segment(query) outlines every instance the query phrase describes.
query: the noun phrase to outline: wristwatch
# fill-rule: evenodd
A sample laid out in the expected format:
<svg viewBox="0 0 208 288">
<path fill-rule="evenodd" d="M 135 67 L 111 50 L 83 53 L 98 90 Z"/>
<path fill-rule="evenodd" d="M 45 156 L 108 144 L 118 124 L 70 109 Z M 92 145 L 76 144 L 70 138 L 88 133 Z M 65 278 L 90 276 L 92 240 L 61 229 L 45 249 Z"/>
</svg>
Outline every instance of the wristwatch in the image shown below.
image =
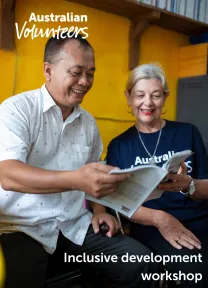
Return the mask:
<svg viewBox="0 0 208 288">
<path fill-rule="evenodd" d="M 192 196 L 196 190 L 196 186 L 194 182 L 194 181 L 191 176 L 187 175 L 188 176 L 191 178 L 191 181 L 186 191 L 184 192 L 183 193 L 187 196 Z"/>
</svg>

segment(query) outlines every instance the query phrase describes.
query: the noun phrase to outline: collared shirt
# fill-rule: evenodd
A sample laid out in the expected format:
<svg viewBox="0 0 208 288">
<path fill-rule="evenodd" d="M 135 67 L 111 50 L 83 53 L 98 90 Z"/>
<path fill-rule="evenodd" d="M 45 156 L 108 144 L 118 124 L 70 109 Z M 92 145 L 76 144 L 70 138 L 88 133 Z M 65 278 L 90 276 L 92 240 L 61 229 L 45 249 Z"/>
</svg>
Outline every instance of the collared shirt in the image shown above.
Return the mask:
<svg viewBox="0 0 208 288">
<path fill-rule="evenodd" d="M 44 85 L 39 89 L 22 93 L 12 97 L 3 102 L 0 108 L 0 161 L 14 159 L 43 169 L 64 171 L 78 169 L 88 163 L 98 161 L 102 152 L 102 144 L 95 120 L 89 113 L 79 107 L 74 108 L 73 112 L 69 116 L 63 123 L 62 111 L 56 104 Z M 54 253 L 60 229 L 63 235 L 75 243 L 81 245 L 83 242 L 89 225 L 91 221 L 91 213 L 86 210 L 83 205 L 84 201 L 85 193 L 81 191 L 73 191 L 50 194 L 36 194 L 22 193 L 11 191 L 5 191 L 0 186 L 0 233 L 5 233 L 15 231 L 22 231 L 41 243 L 47 252 Z"/>
</svg>

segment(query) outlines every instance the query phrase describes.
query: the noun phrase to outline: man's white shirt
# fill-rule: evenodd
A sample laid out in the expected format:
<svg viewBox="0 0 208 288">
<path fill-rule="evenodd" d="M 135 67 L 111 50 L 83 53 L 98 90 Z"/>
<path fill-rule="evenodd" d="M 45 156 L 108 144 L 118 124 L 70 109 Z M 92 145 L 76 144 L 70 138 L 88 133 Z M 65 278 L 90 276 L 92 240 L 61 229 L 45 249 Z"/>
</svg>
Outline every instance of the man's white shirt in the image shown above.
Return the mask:
<svg viewBox="0 0 208 288">
<path fill-rule="evenodd" d="M 91 162 L 98 162 L 103 148 L 99 132 L 94 118 L 87 112 L 80 107 L 76 107 L 67 119 L 63 122 L 61 110 L 56 104 L 44 85 L 39 89 L 25 92 L 12 97 L 3 102 L 0 107 L 0 161 L 12 159 L 17 160 L 42 169 L 64 171 L 78 169 L 84 165 Z M 50 194 L 36 194 L 22 193 L 11 191 L 5 191 L 0 186 L 0 234 L 15 231 L 22 231 L 41 243 L 47 252 L 53 253 L 56 247 L 59 231 L 60 229 L 65 237 L 77 244 L 82 245 L 91 220 L 91 213 L 86 210 L 83 205 L 84 201 L 85 193 L 80 191 L 73 191 Z"/>
</svg>

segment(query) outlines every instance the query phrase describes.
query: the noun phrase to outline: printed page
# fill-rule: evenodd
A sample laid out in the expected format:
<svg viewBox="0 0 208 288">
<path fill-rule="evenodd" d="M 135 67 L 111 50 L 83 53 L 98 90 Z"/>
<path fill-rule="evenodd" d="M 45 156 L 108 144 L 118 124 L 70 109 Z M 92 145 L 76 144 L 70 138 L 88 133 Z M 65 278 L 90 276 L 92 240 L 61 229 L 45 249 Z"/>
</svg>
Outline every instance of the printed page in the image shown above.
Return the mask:
<svg viewBox="0 0 208 288">
<path fill-rule="evenodd" d="M 130 218 L 141 205 L 144 201 L 154 199 L 160 197 L 163 191 L 154 191 L 163 178 L 166 176 L 167 172 L 165 169 L 152 165 L 144 165 L 140 166 L 123 170 L 112 170 L 109 174 L 131 173 L 131 176 L 128 180 L 121 184 L 116 192 L 108 196 L 98 199 L 88 195 L 86 195 L 86 199 L 96 202 L 111 208 Z"/>
<path fill-rule="evenodd" d="M 177 173 L 180 167 L 180 164 L 186 160 L 192 153 L 192 151 L 190 150 L 183 150 L 185 151 L 178 152 L 173 155 L 170 159 L 165 162 L 163 166 L 168 172 L 169 173 Z"/>
</svg>

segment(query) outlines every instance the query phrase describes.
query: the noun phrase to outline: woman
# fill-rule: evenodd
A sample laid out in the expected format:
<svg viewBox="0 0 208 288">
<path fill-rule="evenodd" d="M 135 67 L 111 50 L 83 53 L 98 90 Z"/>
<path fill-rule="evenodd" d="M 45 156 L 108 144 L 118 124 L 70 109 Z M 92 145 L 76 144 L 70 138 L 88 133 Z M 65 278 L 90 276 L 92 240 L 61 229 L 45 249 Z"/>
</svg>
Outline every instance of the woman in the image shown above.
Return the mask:
<svg viewBox="0 0 208 288">
<path fill-rule="evenodd" d="M 107 158 L 107 164 L 113 165 L 123 169 L 143 164 L 154 164 L 160 166 L 174 153 L 189 149 L 194 152 L 187 160 L 186 164 L 188 168 L 188 172 L 190 176 L 196 179 L 204 179 L 208 178 L 208 172 L 205 155 L 206 151 L 199 132 L 196 127 L 190 124 L 166 120 L 161 117 L 165 108 L 165 102 L 169 94 L 168 86 L 164 72 L 159 65 L 152 64 L 144 64 L 134 69 L 131 73 L 127 83 L 125 94 L 128 104 L 128 112 L 130 112 L 136 117 L 136 124 L 110 142 L 108 149 Z M 196 284 L 194 280 L 186 282 L 185 279 L 178 274 L 178 281 L 170 281 L 169 287 L 204 287 L 208 287 L 208 282 L 205 272 L 206 262 L 208 266 L 208 239 L 206 235 L 208 226 L 208 201 L 195 201 L 179 192 L 164 192 L 160 198 L 145 202 L 137 211 L 131 219 L 135 222 L 130 224 L 130 232 L 131 236 L 137 239 L 150 247 L 156 254 L 165 255 L 197 255 L 201 252 L 203 262 L 189 263 L 171 261 L 166 265 L 169 273 L 179 273 L 179 271 L 187 274 L 199 272 L 203 273 L 203 279 Z M 191 179 L 182 185 L 184 193 L 188 189 Z"/>
</svg>

